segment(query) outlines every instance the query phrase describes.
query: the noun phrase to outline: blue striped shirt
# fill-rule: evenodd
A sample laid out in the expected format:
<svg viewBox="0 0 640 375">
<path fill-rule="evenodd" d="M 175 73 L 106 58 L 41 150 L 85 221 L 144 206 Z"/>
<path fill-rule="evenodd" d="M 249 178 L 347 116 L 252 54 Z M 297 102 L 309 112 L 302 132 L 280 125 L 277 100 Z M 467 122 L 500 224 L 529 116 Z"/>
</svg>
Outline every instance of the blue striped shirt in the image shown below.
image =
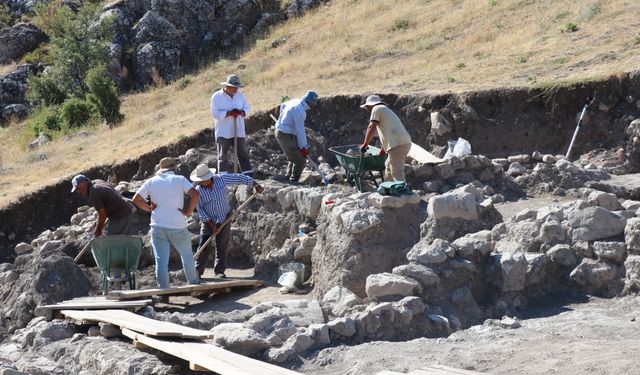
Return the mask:
<svg viewBox="0 0 640 375">
<path fill-rule="evenodd" d="M 229 174 L 214 175 L 212 179 L 213 183 L 209 189 L 199 185 L 195 189 L 200 193 L 200 197 L 197 208 L 201 223 L 212 221 L 217 224 L 222 223 L 231 209 L 228 200 L 227 191 L 226 187 L 228 186 L 245 184 L 246 185 L 252 186 L 254 180 L 250 177 L 245 175 L 227 173 Z"/>
</svg>

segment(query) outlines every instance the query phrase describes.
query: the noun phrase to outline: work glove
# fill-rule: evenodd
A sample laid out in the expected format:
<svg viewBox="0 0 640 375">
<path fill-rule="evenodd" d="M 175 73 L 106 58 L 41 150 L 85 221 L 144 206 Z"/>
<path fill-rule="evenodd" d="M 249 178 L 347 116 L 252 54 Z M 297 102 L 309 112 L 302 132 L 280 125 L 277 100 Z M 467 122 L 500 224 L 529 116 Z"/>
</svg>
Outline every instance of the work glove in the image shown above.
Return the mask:
<svg viewBox="0 0 640 375">
<path fill-rule="evenodd" d="M 368 149 L 368 144 L 366 143 L 364 143 L 360 145 L 360 151 L 362 154 L 366 153 L 366 152 Z"/>
<path fill-rule="evenodd" d="M 386 153 L 384 149 L 382 147 L 379 152 L 380 157 L 381 156 L 384 156 Z"/>
<path fill-rule="evenodd" d="M 299 150 L 301 155 L 303 158 L 307 158 L 309 154 L 307 148 L 302 148 Z"/>
<path fill-rule="evenodd" d="M 243 117 L 245 116 L 245 112 L 243 110 L 239 109 L 234 109 L 234 111 L 237 111 L 238 115 L 239 116 L 243 116 Z"/>
<path fill-rule="evenodd" d="M 227 114 L 227 116 L 230 116 L 235 118 L 239 116 L 240 114 L 240 112 L 236 109 L 231 110 L 233 111 L 228 111 Z"/>
</svg>

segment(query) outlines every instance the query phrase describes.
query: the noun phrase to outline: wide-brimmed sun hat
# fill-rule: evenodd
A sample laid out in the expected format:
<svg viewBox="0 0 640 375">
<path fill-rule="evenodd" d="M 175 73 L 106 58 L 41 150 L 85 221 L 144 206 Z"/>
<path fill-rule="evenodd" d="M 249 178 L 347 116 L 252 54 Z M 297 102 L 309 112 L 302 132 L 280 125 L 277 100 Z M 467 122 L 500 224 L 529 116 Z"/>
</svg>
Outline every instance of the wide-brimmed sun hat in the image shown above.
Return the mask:
<svg viewBox="0 0 640 375">
<path fill-rule="evenodd" d="M 205 164 L 201 164 L 196 167 L 196 168 L 190 175 L 190 177 L 191 181 L 195 182 L 206 181 L 212 178 L 215 173 L 216 173 L 216 169 L 212 168 L 210 168 Z"/>
<path fill-rule="evenodd" d="M 177 168 L 177 164 L 175 160 L 173 158 L 169 157 L 165 157 L 160 160 L 158 174 L 164 173 L 170 170 L 174 170 Z"/>
<path fill-rule="evenodd" d="M 384 104 L 384 103 L 381 98 L 377 95 L 372 95 L 368 96 L 365 102 L 365 103 L 360 106 L 361 108 L 365 108 L 368 106 L 373 106 L 379 104 Z"/>
<path fill-rule="evenodd" d="M 233 74 L 228 76 L 226 81 L 219 83 L 223 86 L 229 86 L 239 88 L 244 87 L 241 83 L 239 76 Z"/>
<path fill-rule="evenodd" d="M 83 182 L 85 181 L 89 181 L 89 179 L 85 176 L 81 174 L 77 174 L 79 175 L 74 176 L 71 182 L 72 182 L 72 187 L 71 191 L 72 193 L 76 191 L 78 185 Z"/>
</svg>

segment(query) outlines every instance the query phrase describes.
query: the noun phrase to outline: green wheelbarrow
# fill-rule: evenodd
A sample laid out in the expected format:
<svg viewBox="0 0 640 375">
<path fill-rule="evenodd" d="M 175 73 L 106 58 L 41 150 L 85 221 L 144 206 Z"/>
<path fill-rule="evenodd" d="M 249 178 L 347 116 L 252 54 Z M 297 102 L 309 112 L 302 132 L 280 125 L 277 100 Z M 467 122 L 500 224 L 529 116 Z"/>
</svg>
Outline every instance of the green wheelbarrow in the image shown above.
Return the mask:
<svg viewBox="0 0 640 375">
<path fill-rule="evenodd" d="M 102 273 L 103 278 L 102 283 L 102 292 L 105 296 L 108 291 L 110 283 L 117 284 L 121 287 L 125 282 L 129 282 L 129 288 L 132 290 L 136 288 L 135 277 L 134 271 L 137 270 L 140 256 L 143 246 L 143 242 L 141 238 L 136 236 L 116 235 L 112 236 L 104 236 L 93 239 L 90 243 L 92 253 L 95 261 Z"/>
<path fill-rule="evenodd" d="M 369 146 L 367 152 L 362 156 L 360 152 L 360 145 L 349 145 L 332 147 L 328 149 L 333 153 L 340 164 L 345 170 L 347 174 L 347 179 L 348 183 L 355 187 L 361 192 L 363 192 L 362 182 L 365 180 L 371 180 L 378 188 L 378 183 L 372 171 L 380 171 L 381 180 L 384 181 L 384 175 L 386 155 L 379 156 L 380 148 Z"/>
</svg>

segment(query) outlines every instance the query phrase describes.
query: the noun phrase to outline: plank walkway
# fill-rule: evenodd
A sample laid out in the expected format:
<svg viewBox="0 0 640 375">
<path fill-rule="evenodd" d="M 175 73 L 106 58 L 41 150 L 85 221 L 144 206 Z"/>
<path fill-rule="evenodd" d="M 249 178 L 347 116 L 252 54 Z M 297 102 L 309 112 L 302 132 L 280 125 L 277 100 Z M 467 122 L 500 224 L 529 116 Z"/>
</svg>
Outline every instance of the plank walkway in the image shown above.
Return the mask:
<svg viewBox="0 0 640 375">
<path fill-rule="evenodd" d="M 209 331 L 195 329 L 169 322 L 155 320 L 123 310 L 96 310 L 92 311 L 66 310 L 62 310 L 61 313 L 71 319 L 81 324 L 102 322 L 111 324 L 150 336 L 171 337 L 190 339 L 202 339 L 213 338 L 213 333 Z"/>
<path fill-rule="evenodd" d="M 139 348 L 150 347 L 183 359 L 189 362 L 191 370 L 202 371 L 214 371 L 221 375 L 292 375 L 300 373 L 264 362 L 240 355 L 204 342 L 186 342 L 175 340 L 162 340 L 155 338 L 149 337 L 125 328 L 122 331 L 123 335 L 133 340 L 134 346 Z"/>
<path fill-rule="evenodd" d="M 51 320 L 55 318 L 60 318 L 60 310 L 94 310 L 117 309 L 121 309 L 135 312 L 153 303 L 151 299 L 138 300 L 120 301 L 108 300 L 103 296 L 96 296 L 94 297 L 82 297 L 60 302 L 56 304 L 39 306 L 34 311 L 35 316 L 44 316 L 47 320 Z"/>
<path fill-rule="evenodd" d="M 398 372 L 390 371 L 382 371 L 375 374 L 377 375 L 483 375 L 484 373 L 473 371 L 460 369 L 447 366 L 439 365 L 432 365 L 411 371 L 406 374 Z"/>
<path fill-rule="evenodd" d="M 120 290 L 110 291 L 106 297 L 110 300 L 124 300 L 144 298 L 155 296 L 184 295 L 196 295 L 218 293 L 228 293 L 237 288 L 254 288 L 264 285 L 263 281 L 251 279 L 244 279 L 240 280 L 231 280 L 225 281 L 204 283 L 195 285 L 186 285 L 163 289 L 127 290 Z"/>
</svg>

